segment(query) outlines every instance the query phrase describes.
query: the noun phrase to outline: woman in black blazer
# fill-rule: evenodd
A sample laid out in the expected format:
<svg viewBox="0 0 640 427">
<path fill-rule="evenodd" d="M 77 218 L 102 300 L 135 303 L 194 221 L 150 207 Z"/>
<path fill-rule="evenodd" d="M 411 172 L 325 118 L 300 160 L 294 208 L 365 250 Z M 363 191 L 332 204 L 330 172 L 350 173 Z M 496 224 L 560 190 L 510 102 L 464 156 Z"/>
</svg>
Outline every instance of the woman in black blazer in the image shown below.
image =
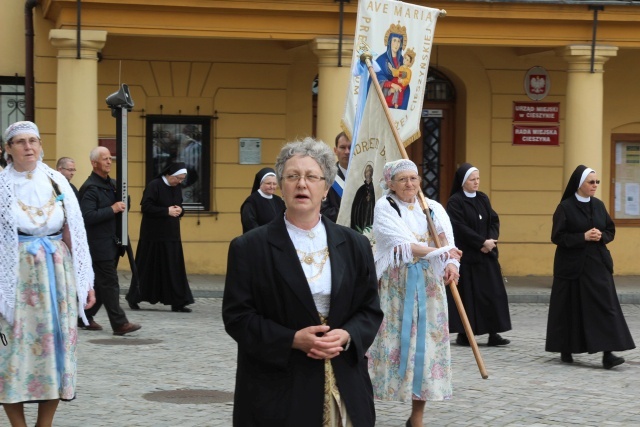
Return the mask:
<svg viewBox="0 0 640 427">
<path fill-rule="evenodd" d="M 368 238 L 320 216 L 320 206 L 336 175 L 333 152 L 324 143 L 308 138 L 303 141 L 288 143 L 280 152 L 274 169 L 287 207 L 285 214 L 265 226 L 250 231 L 232 241 L 230 247 L 223 305 L 223 318 L 226 330 L 238 344 L 238 356 L 233 421 L 235 426 L 321 426 L 328 422 L 350 422 L 354 427 L 375 425 L 375 409 L 365 353 L 373 341 L 383 317 L 378 298 L 375 267 Z"/>
<path fill-rule="evenodd" d="M 561 353 L 561 360 L 566 363 L 573 363 L 572 353 L 587 353 L 603 352 L 603 368 L 610 369 L 625 362 L 624 358 L 616 356 L 611 351 L 621 351 L 635 348 L 618 299 L 613 278 L 613 260 L 606 245 L 614 239 L 615 227 L 602 201 L 594 197 L 599 181 L 594 170 L 580 164 L 573 173 L 553 217 L 553 224 L 551 240 L 557 245 L 554 262 L 554 277 L 550 301 L 545 351 Z"/>
</svg>

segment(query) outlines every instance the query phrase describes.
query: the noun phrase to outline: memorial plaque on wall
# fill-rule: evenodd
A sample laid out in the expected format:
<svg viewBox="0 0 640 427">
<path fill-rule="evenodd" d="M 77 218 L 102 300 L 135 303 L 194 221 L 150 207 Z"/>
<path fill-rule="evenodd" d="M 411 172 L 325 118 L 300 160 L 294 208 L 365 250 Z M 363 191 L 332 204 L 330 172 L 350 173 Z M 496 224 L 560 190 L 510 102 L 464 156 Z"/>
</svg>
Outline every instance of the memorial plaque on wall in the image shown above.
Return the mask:
<svg viewBox="0 0 640 427">
<path fill-rule="evenodd" d="M 239 138 L 239 164 L 261 164 L 261 138 Z"/>
</svg>

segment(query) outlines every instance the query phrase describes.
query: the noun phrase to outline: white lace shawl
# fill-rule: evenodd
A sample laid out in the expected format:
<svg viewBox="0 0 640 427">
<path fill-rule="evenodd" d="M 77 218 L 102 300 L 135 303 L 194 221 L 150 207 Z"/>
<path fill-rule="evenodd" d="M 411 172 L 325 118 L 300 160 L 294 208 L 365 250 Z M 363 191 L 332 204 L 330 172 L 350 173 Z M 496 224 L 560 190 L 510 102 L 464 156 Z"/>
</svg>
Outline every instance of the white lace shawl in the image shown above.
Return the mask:
<svg viewBox="0 0 640 427">
<path fill-rule="evenodd" d="M 405 221 L 386 199 L 387 195 L 383 195 L 375 204 L 373 231 L 375 242 L 375 251 L 374 258 L 378 280 L 387 268 L 394 267 L 413 262 L 411 243 L 421 244 Z M 450 220 L 444 208 L 438 202 L 427 199 L 428 206 L 433 214 L 437 234 L 444 233 L 448 244 L 422 257 L 433 265 L 435 273 L 439 276 L 443 275 L 446 264 L 452 263 L 459 267 L 459 262 L 449 257 L 448 251 L 455 247 L 453 231 Z M 416 208 L 412 211 L 407 210 L 402 215 L 413 214 L 422 216 L 426 221 L 417 201 L 415 203 Z M 391 195 L 391 197 L 398 201 L 395 195 Z"/>
<path fill-rule="evenodd" d="M 14 168 L 11 163 L 4 171 L 0 172 L 0 314 L 8 323 L 13 324 L 16 298 L 16 290 L 19 263 L 18 254 L 18 232 L 14 209 L 15 199 L 13 179 L 10 172 Z M 71 250 L 79 305 L 78 311 L 84 322 L 88 324 L 83 308 L 86 303 L 89 290 L 93 289 L 94 276 L 84 223 L 79 204 L 70 185 L 65 177 L 42 162 L 38 162 L 37 169 L 43 172 L 57 184 L 64 197 L 63 202 L 66 214 L 66 223 L 69 229 L 72 246 Z"/>
</svg>

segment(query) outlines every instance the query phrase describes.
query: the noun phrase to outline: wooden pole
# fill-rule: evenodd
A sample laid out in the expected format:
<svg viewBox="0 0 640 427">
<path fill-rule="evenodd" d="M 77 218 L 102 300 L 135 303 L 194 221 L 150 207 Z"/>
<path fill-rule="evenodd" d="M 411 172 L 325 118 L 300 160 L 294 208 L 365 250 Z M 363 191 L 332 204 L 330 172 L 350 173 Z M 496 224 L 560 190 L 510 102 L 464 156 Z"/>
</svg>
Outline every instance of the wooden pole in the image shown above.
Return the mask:
<svg viewBox="0 0 640 427">
<path fill-rule="evenodd" d="M 366 64 L 373 84 L 386 116 L 388 122 L 399 150 L 404 159 L 408 159 L 408 155 L 397 130 L 394 124 L 394 120 L 388 107 L 384 96 L 371 62 L 372 57 L 369 51 L 361 54 L 360 60 Z M 479 369 L 483 379 L 487 379 L 488 375 L 481 355 L 457 288 L 457 283 L 453 280 L 450 285 L 451 292 L 458 310 L 467 336 Z M 418 198 L 422 209 L 426 216 L 430 234 L 434 237 L 434 242 L 439 249 L 442 246 L 429 212 L 429 208 L 421 188 L 418 189 Z M 366 91 L 366 88 L 361 89 Z"/>
</svg>

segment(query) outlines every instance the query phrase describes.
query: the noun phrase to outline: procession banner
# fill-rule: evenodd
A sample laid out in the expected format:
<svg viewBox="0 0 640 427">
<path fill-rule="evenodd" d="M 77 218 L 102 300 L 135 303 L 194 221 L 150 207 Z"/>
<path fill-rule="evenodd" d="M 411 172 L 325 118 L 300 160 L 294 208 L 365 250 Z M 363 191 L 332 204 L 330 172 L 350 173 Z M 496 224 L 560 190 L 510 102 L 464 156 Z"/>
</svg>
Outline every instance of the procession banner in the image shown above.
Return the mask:
<svg viewBox="0 0 640 427">
<path fill-rule="evenodd" d="M 337 222 L 365 234 L 369 234 L 373 219 L 373 209 L 376 201 L 383 193 L 379 185 L 384 164 L 401 157 L 382 105 L 371 84 L 368 71 L 359 58 L 365 45 L 372 54 L 372 62 L 384 96 L 403 144 L 407 146 L 420 136 L 421 115 L 435 26 L 440 10 L 392 0 L 360 1 L 358 11 L 352 62 L 353 75 L 349 84 L 342 126 L 352 141 L 351 156 L 348 173 Z"/>
</svg>

